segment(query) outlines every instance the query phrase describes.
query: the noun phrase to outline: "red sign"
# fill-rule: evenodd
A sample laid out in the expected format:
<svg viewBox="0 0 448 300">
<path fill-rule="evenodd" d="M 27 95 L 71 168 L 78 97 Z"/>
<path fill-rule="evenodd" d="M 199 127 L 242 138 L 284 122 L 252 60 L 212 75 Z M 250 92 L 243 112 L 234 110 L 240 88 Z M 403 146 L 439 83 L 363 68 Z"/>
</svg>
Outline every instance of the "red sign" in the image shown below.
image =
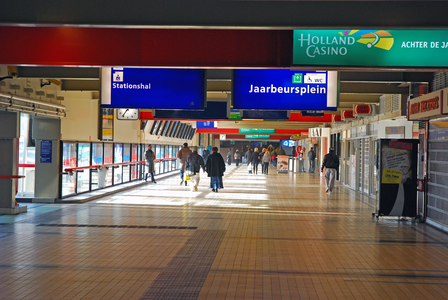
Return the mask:
<svg viewBox="0 0 448 300">
<path fill-rule="evenodd" d="M 308 135 L 309 137 L 308 132 L 302 132 L 301 131 L 300 136 L 304 137 L 308 137 Z"/>
<path fill-rule="evenodd" d="M 408 143 L 395 141 L 389 141 L 389 148 L 401 149 L 408 150 L 412 150 L 413 146 L 413 144 L 412 143 Z"/>
<path fill-rule="evenodd" d="M 344 119 L 353 119 L 355 118 L 353 110 L 345 110 L 344 112 L 343 110 L 343 115 Z"/>
<path fill-rule="evenodd" d="M 372 110 L 370 105 L 357 105 L 356 104 L 355 109 L 356 114 L 361 115 L 366 115 L 370 114 Z"/>
<path fill-rule="evenodd" d="M 335 115 L 332 116 L 334 117 L 333 120 L 335 122 L 344 122 L 342 119 L 341 115 L 339 114 Z"/>
</svg>

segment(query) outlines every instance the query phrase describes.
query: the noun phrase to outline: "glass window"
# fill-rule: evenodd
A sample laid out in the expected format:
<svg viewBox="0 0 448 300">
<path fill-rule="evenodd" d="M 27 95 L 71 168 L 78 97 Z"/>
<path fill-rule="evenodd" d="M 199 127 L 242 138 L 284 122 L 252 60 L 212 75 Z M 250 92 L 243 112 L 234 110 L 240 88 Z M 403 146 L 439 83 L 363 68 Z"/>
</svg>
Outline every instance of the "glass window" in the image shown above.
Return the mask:
<svg viewBox="0 0 448 300">
<path fill-rule="evenodd" d="M 112 164 L 113 162 L 113 144 L 104 144 L 104 164 Z"/>
<path fill-rule="evenodd" d="M 124 144 L 123 149 L 123 162 L 130 162 L 131 158 L 131 151 L 130 144 Z"/>
<path fill-rule="evenodd" d="M 66 168 L 72 168 L 77 166 L 77 157 L 76 153 L 77 145 L 76 143 L 66 143 L 64 142 L 62 147 L 63 153 L 63 173 Z M 62 197 L 73 194 L 77 191 L 75 189 L 76 185 L 75 176 L 73 172 L 73 175 L 69 174 L 63 174 L 62 179 Z"/>
<path fill-rule="evenodd" d="M 160 145 L 156 145 L 155 150 L 156 148 L 156 152 L 155 156 L 156 154 L 156 159 L 160 159 L 162 158 L 161 154 Z"/>
<path fill-rule="evenodd" d="M 169 146 L 168 152 L 168 156 L 169 158 L 173 158 L 173 146 Z"/>
<path fill-rule="evenodd" d="M 114 163 L 122 163 L 123 161 L 123 145 L 121 144 L 115 144 L 114 147 Z M 113 182 L 114 186 L 116 184 L 122 183 L 122 178 L 123 180 L 122 173 L 123 169 L 121 165 L 119 166 L 114 166 L 113 169 L 114 171 Z"/>
<path fill-rule="evenodd" d="M 101 143 L 93 143 L 92 148 L 92 165 L 99 165 L 103 164 L 103 144 Z"/>
<path fill-rule="evenodd" d="M 165 156 L 165 147 L 164 146 L 160 146 L 160 157 L 162 160 Z"/>
<path fill-rule="evenodd" d="M 131 148 L 131 161 L 134 162 L 138 161 L 138 158 L 137 145 L 133 144 Z"/>
</svg>

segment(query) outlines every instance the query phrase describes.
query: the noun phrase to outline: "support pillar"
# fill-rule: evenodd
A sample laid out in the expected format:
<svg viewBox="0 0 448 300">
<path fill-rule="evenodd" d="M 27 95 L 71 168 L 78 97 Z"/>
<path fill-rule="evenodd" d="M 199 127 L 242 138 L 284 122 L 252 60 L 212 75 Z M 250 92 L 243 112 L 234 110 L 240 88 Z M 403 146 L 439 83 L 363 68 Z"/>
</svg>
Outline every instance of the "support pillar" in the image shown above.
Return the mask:
<svg viewBox="0 0 448 300">
<path fill-rule="evenodd" d="M 12 177 L 18 175 L 18 140 L 20 136 L 20 114 L 16 112 L 0 111 L 0 176 Z M 21 179 L 7 178 L 0 178 L 0 214 L 17 214 L 28 211 L 26 206 L 15 206 L 16 185 L 16 181 Z"/>
<path fill-rule="evenodd" d="M 55 119 L 40 117 L 35 117 L 33 122 L 33 138 L 36 142 L 35 180 L 35 196 L 32 201 L 35 203 L 54 203 L 59 197 L 59 184 L 60 178 L 59 174 L 60 170 L 60 148 L 61 122 L 59 119 Z"/>
</svg>

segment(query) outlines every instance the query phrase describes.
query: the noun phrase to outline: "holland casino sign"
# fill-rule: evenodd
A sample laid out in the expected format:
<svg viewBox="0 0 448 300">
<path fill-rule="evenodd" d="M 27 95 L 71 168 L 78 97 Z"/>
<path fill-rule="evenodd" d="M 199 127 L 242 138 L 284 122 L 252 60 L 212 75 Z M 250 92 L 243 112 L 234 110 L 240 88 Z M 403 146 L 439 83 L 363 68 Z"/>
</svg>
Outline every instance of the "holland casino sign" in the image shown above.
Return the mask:
<svg viewBox="0 0 448 300">
<path fill-rule="evenodd" d="M 294 30 L 293 41 L 293 65 L 349 66 L 412 67 L 446 67 L 448 63 L 448 31 L 440 30 L 324 30 Z"/>
<path fill-rule="evenodd" d="M 286 110 L 337 110 L 338 87 L 337 72 L 315 71 L 303 71 L 280 69 L 234 69 L 232 96 L 234 109 Z"/>
</svg>

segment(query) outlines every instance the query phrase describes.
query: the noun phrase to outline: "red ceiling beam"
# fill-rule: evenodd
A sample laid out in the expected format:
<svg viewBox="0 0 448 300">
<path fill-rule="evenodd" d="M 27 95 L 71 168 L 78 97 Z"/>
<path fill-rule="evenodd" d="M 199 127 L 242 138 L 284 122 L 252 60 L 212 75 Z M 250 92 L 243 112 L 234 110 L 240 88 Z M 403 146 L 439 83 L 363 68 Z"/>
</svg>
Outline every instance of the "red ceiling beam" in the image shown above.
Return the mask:
<svg viewBox="0 0 448 300">
<path fill-rule="evenodd" d="M 213 29 L 145 29 L 113 28 L 47 27 L 0 26 L 0 38 L 3 42 L 0 48 L 0 64 L 11 65 L 86 66 L 148 66 L 179 67 L 247 67 L 278 68 L 289 67 L 291 62 L 292 40 L 292 30 L 251 30 Z"/>
</svg>

